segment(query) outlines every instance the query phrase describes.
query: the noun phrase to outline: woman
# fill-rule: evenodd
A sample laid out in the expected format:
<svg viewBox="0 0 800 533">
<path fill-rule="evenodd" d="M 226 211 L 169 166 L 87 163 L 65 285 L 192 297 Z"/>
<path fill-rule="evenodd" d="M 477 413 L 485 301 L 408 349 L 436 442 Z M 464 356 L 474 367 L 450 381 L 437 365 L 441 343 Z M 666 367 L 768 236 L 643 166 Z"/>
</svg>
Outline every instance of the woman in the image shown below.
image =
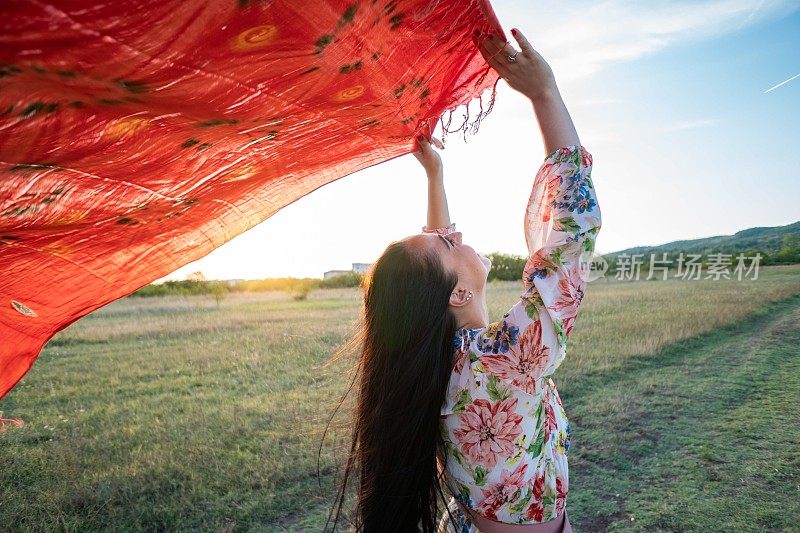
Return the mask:
<svg viewBox="0 0 800 533">
<path fill-rule="evenodd" d="M 432 531 L 546 533 L 571 530 L 565 511 L 568 486 L 567 457 L 570 429 L 555 385 L 550 377 L 563 360 L 586 285 L 579 259 L 583 251 L 591 251 L 602 220 L 590 176 L 592 157 L 581 144 L 548 65 L 518 30 L 511 30 L 521 51 L 493 35 L 477 44 L 486 60 L 510 86 L 530 99 L 544 139 L 546 158 L 536 175 L 525 216 L 525 233 L 529 255 L 523 274 L 524 294 L 501 320 L 489 323 L 484 290 L 491 263 L 464 243 L 449 218 L 440 157 L 423 138 L 416 154 L 429 178 L 427 224 L 421 233 L 390 244 L 365 278 L 363 329 L 357 339 L 361 350 L 357 377 L 358 393 L 351 451 L 335 508 L 334 529 L 340 513 L 350 475 L 359 472 L 355 525 L 360 532 Z"/>
</svg>

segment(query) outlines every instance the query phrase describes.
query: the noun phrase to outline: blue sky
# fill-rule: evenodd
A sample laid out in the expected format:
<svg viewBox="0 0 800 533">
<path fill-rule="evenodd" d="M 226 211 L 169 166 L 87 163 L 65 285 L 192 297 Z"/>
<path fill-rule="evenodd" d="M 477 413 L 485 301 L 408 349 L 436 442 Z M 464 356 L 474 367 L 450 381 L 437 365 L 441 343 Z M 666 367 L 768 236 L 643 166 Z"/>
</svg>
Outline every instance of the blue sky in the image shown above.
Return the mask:
<svg viewBox="0 0 800 533">
<path fill-rule="evenodd" d="M 595 159 L 592 174 L 603 219 L 596 250 L 604 254 L 629 247 L 731 233 L 748 227 L 783 225 L 800 220 L 800 75 L 800 42 L 800 1 L 620 2 L 495 1 L 491 2 L 511 41 L 511 27 L 520 28 L 551 66 L 582 143 Z M 318 189 L 199 260 L 182 267 L 164 279 L 184 279 L 187 273 L 200 270 L 210 279 L 320 276 L 329 269 L 349 269 L 353 262 L 373 262 L 390 242 L 418 232 L 426 221 L 426 176 L 410 153 L 350 175 Z M 480 253 L 502 252 L 524 255 L 523 214 L 533 179 L 544 155 L 542 139 L 530 103 L 500 80 L 494 108 L 475 136 L 448 135 L 442 155 L 451 218 L 468 242 Z M 460 124 L 461 109 L 454 114 L 453 124 Z"/>
</svg>

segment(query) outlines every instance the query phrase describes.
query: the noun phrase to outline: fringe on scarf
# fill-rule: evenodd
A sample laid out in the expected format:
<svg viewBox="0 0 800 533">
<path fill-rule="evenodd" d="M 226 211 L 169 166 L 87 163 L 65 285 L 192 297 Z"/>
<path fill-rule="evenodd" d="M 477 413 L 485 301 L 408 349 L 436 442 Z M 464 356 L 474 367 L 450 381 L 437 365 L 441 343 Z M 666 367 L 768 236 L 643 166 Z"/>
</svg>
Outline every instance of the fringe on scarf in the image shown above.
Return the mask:
<svg viewBox="0 0 800 533">
<path fill-rule="evenodd" d="M 485 111 L 484 106 L 483 99 L 485 92 L 478 96 L 479 106 L 479 110 L 477 115 L 471 123 L 469 117 L 469 108 L 470 104 L 474 99 L 467 102 L 464 106 L 465 111 L 463 124 L 455 129 L 450 129 L 452 121 L 453 113 L 458 110 L 458 107 L 450 110 L 448 116 L 446 125 L 444 119 L 444 113 L 440 118 L 440 122 L 442 126 L 442 142 L 444 143 L 448 133 L 455 133 L 462 131 L 464 140 L 466 143 L 468 134 L 473 135 L 477 134 L 481 121 L 492 111 L 495 101 L 497 84 L 501 78 L 499 75 L 493 86 L 488 107 Z M 488 73 L 490 68 L 487 69 L 476 84 L 480 84 Z"/>
</svg>

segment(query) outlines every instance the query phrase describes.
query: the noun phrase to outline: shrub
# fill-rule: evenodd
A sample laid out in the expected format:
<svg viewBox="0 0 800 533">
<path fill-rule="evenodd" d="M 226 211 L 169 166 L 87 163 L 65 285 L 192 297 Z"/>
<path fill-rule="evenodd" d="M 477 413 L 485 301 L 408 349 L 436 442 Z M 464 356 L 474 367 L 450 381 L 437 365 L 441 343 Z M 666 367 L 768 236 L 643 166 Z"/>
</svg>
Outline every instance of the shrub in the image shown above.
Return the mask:
<svg viewBox="0 0 800 533">
<path fill-rule="evenodd" d="M 355 287 L 361 286 L 364 275 L 356 272 L 348 272 L 331 277 L 320 281 L 319 286 L 321 288 L 332 288 Z"/>
<path fill-rule="evenodd" d="M 315 288 L 319 286 L 319 280 L 313 279 L 309 279 L 299 280 L 290 286 L 290 293 L 293 299 L 297 301 L 306 300 L 310 292 Z"/>
<path fill-rule="evenodd" d="M 209 294 L 213 295 L 218 302 L 222 299 L 229 290 L 227 283 L 223 281 L 200 281 L 184 280 L 182 281 L 168 281 L 161 284 L 151 284 L 143 287 L 132 293 L 132 296 L 145 297 L 172 295 L 186 296 L 190 295 Z"/>
</svg>

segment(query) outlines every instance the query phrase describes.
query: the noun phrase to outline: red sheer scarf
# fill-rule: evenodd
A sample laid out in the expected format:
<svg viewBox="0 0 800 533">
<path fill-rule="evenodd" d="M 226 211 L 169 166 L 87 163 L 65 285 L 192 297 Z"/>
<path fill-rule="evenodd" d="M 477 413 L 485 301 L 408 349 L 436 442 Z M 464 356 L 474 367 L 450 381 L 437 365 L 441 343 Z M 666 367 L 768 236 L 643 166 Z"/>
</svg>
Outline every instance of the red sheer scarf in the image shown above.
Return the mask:
<svg viewBox="0 0 800 533">
<path fill-rule="evenodd" d="M 0 343 L 0 398 L 26 374 L 46 342 L 57 332 L 83 316 L 199 258 L 317 188 L 356 171 L 413 151 L 414 134 L 430 131 L 443 114 L 496 86 L 498 78 L 471 41 L 472 31 L 503 33 L 487 0 L 367 1 L 308 0 L 150 1 L 57 1 L 44 4 L 11 0 L 0 19 Z M 468 116 L 455 131 L 442 119 L 445 132 L 475 130 L 495 99 L 470 123 Z"/>
</svg>

